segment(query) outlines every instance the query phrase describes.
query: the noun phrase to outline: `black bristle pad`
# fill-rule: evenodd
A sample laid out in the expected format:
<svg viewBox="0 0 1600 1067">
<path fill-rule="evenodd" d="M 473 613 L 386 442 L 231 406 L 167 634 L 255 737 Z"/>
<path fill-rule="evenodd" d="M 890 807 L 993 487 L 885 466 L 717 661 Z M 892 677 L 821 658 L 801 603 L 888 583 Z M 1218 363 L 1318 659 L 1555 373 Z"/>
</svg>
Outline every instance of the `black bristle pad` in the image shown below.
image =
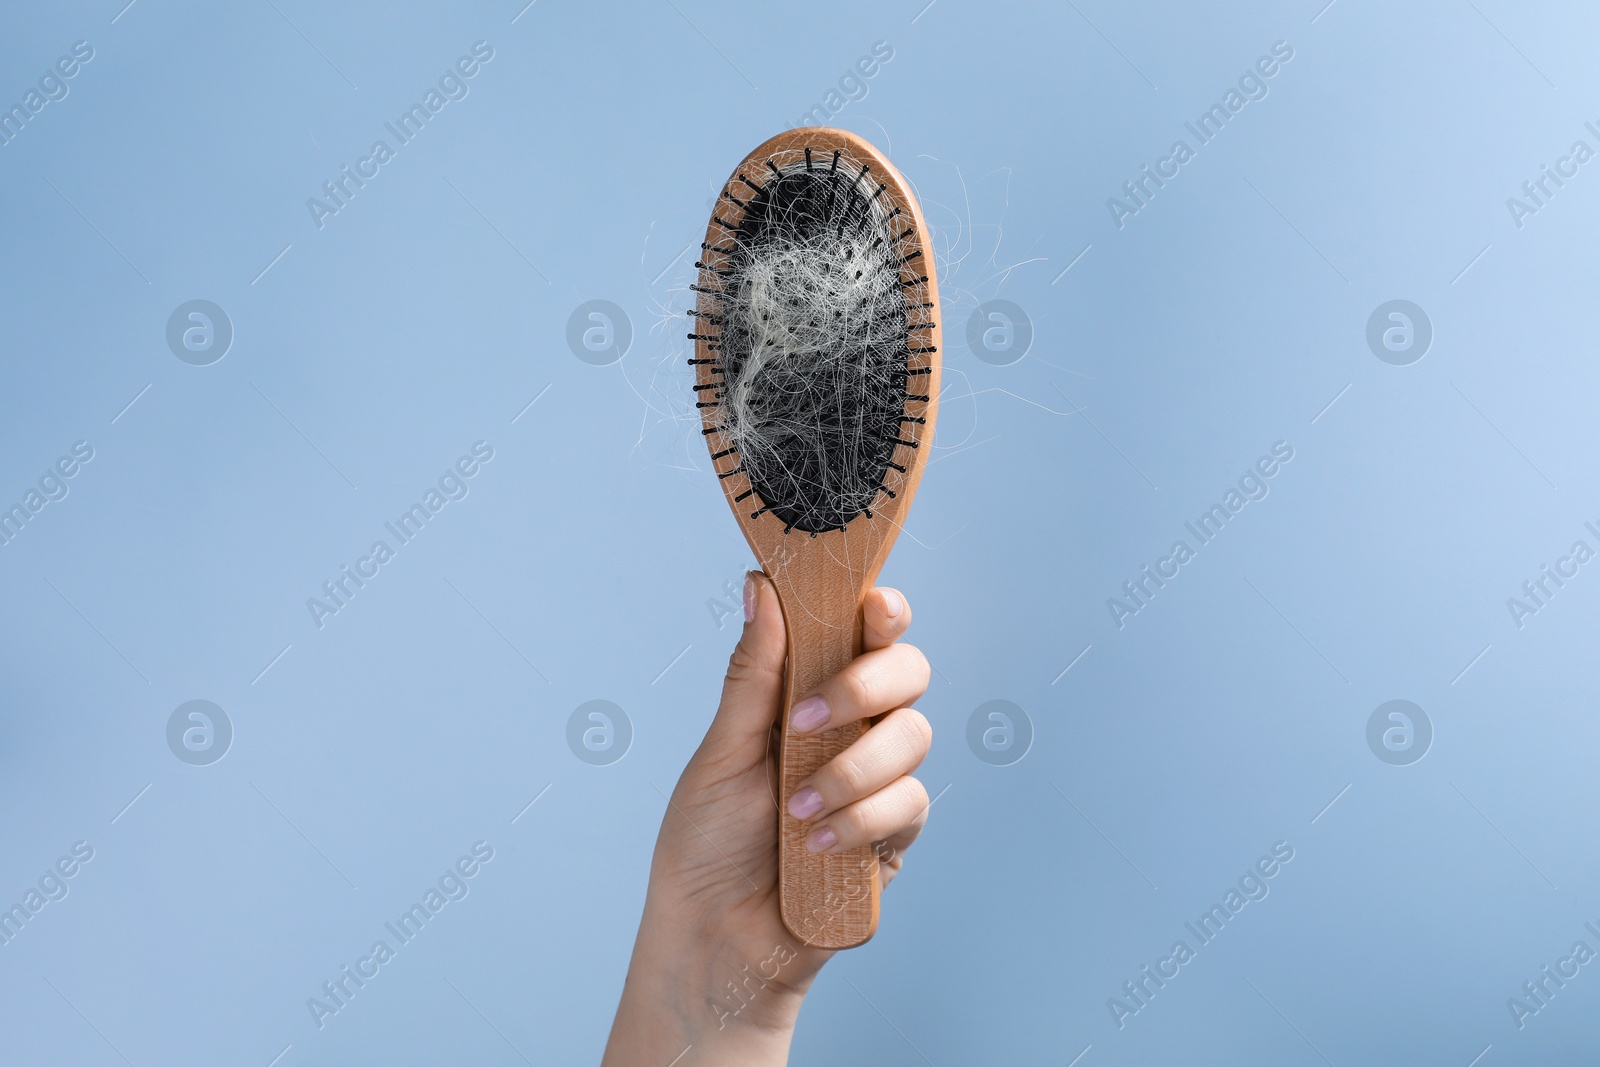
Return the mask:
<svg viewBox="0 0 1600 1067">
<path fill-rule="evenodd" d="M 908 307 L 899 264 L 905 255 L 863 167 L 808 168 L 802 163 L 778 170 L 748 202 L 721 279 L 722 429 L 739 449 L 739 460 L 764 504 L 786 527 L 812 533 L 841 528 L 868 510 L 881 489 L 898 441 L 907 398 Z"/>
</svg>

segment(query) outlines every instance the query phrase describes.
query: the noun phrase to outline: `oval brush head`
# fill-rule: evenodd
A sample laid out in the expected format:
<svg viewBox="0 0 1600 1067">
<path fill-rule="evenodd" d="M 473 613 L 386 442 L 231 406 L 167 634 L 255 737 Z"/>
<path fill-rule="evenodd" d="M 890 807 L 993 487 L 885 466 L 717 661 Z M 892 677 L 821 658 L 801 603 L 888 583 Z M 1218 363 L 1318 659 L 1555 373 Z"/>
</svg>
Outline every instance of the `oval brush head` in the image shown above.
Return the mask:
<svg viewBox="0 0 1600 1067">
<path fill-rule="evenodd" d="M 704 242 L 694 331 L 697 404 L 720 480 L 750 545 L 777 589 L 789 637 L 778 795 L 780 910 L 788 930 L 810 946 L 841 949 L 865 942 L 876 929 L 880 881 L 875 848 L 816 855 L 804 848 L 807 825 L 787 815 L 788 798 L 802 781 L 861 735 L 865 724 L 854 724 L 814 737 L 788 731 L 788 708 L 861 652 L 860 606 L 894 542 L 921 476 L 937 406 L 940 332 L 933 262 L 920 209 L 900 175 L 872 145 L 844 130 L 805 127 L 764 142 L 741 163 L 717 200 Z"/>
</svg>

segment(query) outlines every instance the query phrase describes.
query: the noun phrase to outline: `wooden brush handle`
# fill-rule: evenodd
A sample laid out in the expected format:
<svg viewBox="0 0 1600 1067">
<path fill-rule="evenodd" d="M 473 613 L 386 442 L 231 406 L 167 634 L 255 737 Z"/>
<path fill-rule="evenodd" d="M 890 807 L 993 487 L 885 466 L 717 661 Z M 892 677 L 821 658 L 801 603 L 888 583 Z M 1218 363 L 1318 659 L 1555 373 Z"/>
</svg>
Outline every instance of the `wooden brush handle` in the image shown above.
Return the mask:
<svg viewBox="0 0 1600 1067">
<path fill-rule="evenodd" d="M 797 582 L 778 579 L 777 585 L 788 632 L 788 663 L 779 764 L 779 872 L 780 910 L 785 927 L 810 946 L 837 950 L 858 945 L 872 937 L 878 920 L 881 883 L 876 850 L 871 844 L 836 853 L 811 853 L 804 839 L 819 823 L 799 820 L 789 814 L 788 802 L 800 784 L 862 735 L 869 725 L 861 721 L 819 734 L 802 735 L 789 730 L 789 713 L 795 703 L 848 665 L 861 651 L 861 589 L 849 580 L 860 576 L 843 572 L 844 581 L 818 581 L 825 576 L 812 572 Z"/>
</svg>

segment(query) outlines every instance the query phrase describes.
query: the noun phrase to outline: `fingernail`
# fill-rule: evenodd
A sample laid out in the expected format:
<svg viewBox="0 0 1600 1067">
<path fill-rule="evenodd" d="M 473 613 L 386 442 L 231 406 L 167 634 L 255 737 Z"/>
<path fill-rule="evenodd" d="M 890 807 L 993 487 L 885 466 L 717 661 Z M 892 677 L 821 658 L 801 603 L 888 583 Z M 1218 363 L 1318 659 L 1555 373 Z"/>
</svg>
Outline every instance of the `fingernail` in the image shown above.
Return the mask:
<svg viewBox="0 0 1600 1067">
<path fill-rule="evenodd" d="M 756 607 L 756 588 L 753 574 L 747 572 L 744 584 L 743 595 L 743 607 L 744 621 L 748 623 L 753 621 Z"/>
<path fill-rule="evenodd" d="M 818 813 L 823 807 L 823 801 L 818 791 L 811 787 L 807 787 L 800 790 L 793 795 L 789 803 L 789 809 L 792 816 L 798 819 L 809 819 Z"/>
<path fill-rule="evenodd" d="M 810 732 L 819 728 L 829 720 L 830 712 L 827 704 L 821 696 L 812 696 L 796 704 L 791 711 L 791 727 L 802 733 Z"/>
<path fill-rule="evenodd" d="M 895 590 L 883 589 L 884 599 L 884 612 L 887 617 L 892 619 L 898 617 L 904 609 L 905 605 L 904 599 Z"/>
<path fill-rule="evenodd" d="M 812 852 L 821 852 L 827 850 L 837 843 L 837 835 L 829 828 L 824 827 L 812 833 L 806 840 L 806 848 Z"/>
</svg>

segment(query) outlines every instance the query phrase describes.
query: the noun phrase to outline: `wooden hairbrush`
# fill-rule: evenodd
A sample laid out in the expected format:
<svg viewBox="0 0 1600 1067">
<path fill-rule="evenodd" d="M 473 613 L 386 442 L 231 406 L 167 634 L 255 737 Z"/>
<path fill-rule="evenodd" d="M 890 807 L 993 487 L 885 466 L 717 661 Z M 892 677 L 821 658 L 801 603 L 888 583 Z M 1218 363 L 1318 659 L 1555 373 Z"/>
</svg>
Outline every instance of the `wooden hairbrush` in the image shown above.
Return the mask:
<svg viewBox="0 0 1600 1067">
<path fill-rule="evenodd" d="M 799 784 L 857 739 L 867 727 L 860 722 L 808 737 L 789 732 L 791 706 L 862 652 L 862 605 L 901 529 L 923 470 L 933 435 L 940 376 L 940 328 L 934 262 L 925 222 L 909 186 L 883 155 L 859 136 L 834 128 L 800 128 L 776 136 L 758 147 L 737 167 L 716 201 L 702 248 L 694 333 L 697 403 L 717 474 L 745 536 L 777 592 L 789 637 L 778 780 L 780 910 L 784 924 L 801 942 L 824 949 L 848 948 L 869 940 L 877 926 L 881 884 L 877 851 L 869 845 L 840 853 L 811 853 L 804 844 L 807 824 L 788 815 L 788 800 Z"/>
</svg>

